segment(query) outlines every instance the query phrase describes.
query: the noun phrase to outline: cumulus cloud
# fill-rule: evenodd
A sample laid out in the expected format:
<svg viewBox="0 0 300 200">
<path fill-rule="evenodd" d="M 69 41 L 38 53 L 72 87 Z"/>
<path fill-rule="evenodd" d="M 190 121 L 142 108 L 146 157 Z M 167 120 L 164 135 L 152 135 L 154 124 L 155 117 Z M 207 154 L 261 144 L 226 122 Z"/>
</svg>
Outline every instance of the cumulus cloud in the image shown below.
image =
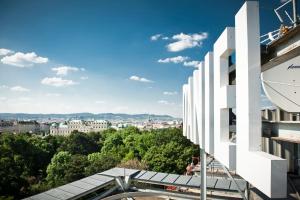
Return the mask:
<svg viewBox="0 0 300 200">
<path fill-rule="evenodd" d="M 74 72 L 79 71 L 79 68 L 75 67 L 67 66 L 58 66 L 60 67 L 51 68 L 53 69 L 51 70 L 56 72 L 56 75 L 65 76 L 70 72 Z"/>
<path fill-rule="evenodd" d="M 4 101 L 7 100 L 7 97 L 0 97 L 0 101 Z"/>
<path fill-rule="evenodd" d="M 175 105 L 173 104 L 175 103 L 164 100 L 159 100 L 158 102 L 159 104 L 168 105 Z"/>
<path fill-rule="evenodd" d="M 29 101 L 33 99 L 29 97 L 28 97 L 19 97 L 18 99 L 21 101 Z"/>
<path fill-rule="evenodd" d="M 75 85 L 79 83 L 73 81 L 73 80 L 62 79 L 61 77 L 47 77 L 43 79 L 42 79 L 41 83 L 45 85 L 47 85 L 57 87 L 61 87 Z"/>
<path fill-rule="evenodd" d="M 133 77 L 132 75 L 129 79 L 133 81 L 145 82 L 150 83 L 154 81 L 145 78 L 133 75 Z"/>
<path fill-rule="evenodd" d="M 208 37 L 208 33 L 206 32 L 201 32 L 203 33 L 186 34 L 182 33 L 172 36 L 172 40 L 174 40 L 175 41 L 167 45 L 167 47 L 168 51 L 172 52 L 176 52 L 184 50 L 190 48 L 201 46 L 203 41 L 204 40 Z"/>
<path fill-rule="evenodd" d="M 191 67 L 195 67 L 196 68 L 200 67 L 201 62 L 199 61 L 194 61 L 196 60 L 192 61 L 187 61 L 183 63 L 184 66 Z"/>
<path fill-rule="evenodd" d="M 156 34 L 152 36 L 149 38 L 153 41 L 154 41 L 158 40 L 161 36 L 162 38 L 162 34 Z"/>
<path fill-rule="evenodd" d="M 30 67 L 34 65 L 35 64 L 39 64 L 46 63 L 48 62 L 48 58 L 39 56 L 34 52 L 28 53 L 17 52 L 17 53 L 11 55 L 7 55 L 1 59 L 1 62 L 4 64 L 20 67 Z"/>
<path fill-rule="evenodd" d="M 62 95 L 59 93 L 47 93 L 46 96 L 49 97 L 58 97 Z"/>
<path fill-rule="evenodd" d="M 97 104 L 104 104 L 106 102 L 104 101 L 98 100 L 94 102 Z"/>
<path fill-rule="evenodd" d="M 3 56 L 14 53 L 14 51 L 8 49 L 2 48 L 0 48 L 0 56 Z"/>
<path fill-rule="evenodd" d="M 168 95 L 172 96 L 173 95 L 177 95 L 178 93 L 176 91 L 170 92 L 171 91 L 167 91 L 163 92 L 164 95 Z"/>
<path fill-rule="evenodd" d="M 87 76 L 83 76 L 79 78 L 82 80 L 87 80 L 89 78 Z"/>
<path fill-rule="evenodd" d="M 158 62 L 161 63 L 173 63 L 178 64 L 176 63 L 181 63 L 189 59 L 189 57 L 179 56 L 175 57 L 170 57 L 172 58 L 159 59 Z"/>
<path fill-rule="evenodd" d="M 21 86 L 13 86 L 15 87 L 11 87 L 10 90 L 16 92 L 29 92 L 30 90 Z"/>
</svg>

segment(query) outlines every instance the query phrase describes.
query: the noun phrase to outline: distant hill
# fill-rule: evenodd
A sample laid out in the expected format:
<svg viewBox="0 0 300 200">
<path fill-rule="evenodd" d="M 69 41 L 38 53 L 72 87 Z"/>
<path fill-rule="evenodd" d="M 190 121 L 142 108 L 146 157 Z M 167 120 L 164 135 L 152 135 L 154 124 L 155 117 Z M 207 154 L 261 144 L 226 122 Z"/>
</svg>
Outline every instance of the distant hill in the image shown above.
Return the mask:
<svg viewBox="0 0 300 200">
<path fill-rule="evenodd" d="M 86 120 L 91 119 L 100 119 L 113 121 L 118 120 L 125 120 L 123 121 L 131 120 L 142 121 L 147 120 L 150 118 L 152 120 L 157 120 L 166 121 L 178 119 L 168 115 L 143 114 L 134 114 L 102 113 L 97 114 L 89 113 L 82 113 L 60 114 L 37 114 L 17 113 L 0 113 L 0 120 L 9 120 L 13 119 L 24 120 L 38 120 L 59 119 L 65 119 L 63 120 L 78 119 Z"/>
</svg>

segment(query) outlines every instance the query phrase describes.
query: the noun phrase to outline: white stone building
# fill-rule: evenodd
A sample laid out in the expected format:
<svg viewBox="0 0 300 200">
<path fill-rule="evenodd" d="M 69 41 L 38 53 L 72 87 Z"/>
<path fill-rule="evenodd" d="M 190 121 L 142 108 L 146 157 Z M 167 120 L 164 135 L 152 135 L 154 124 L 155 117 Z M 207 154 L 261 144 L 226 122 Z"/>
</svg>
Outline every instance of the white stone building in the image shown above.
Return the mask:
<svg viewBox="0 0 300 200">
<path fill-rule="evenodd" d="M 105 130 L 109 128 L 110 124 L 107 120 L 93 120 L 89 121 L 79 120 L 72 120 L 62 123 L 53 123 L 50 128 L 50 134 L 53 135 L 68 135 L 72 133 L 73 131 L 77 131 L 86 133 L 93 132 L 97 132 Z"/>
</svg>

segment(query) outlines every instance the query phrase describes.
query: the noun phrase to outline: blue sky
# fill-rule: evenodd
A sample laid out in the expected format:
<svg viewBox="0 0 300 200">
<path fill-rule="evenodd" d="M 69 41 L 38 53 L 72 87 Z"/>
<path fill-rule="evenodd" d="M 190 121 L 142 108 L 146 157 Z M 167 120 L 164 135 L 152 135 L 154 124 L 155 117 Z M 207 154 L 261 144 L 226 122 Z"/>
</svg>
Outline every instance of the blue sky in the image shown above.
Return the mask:
<svg viewBox="0 0 300 200">
<path fill-rule="evenodd" d="M 0 60 L 0 112 L 55 113 L 88 112 L 97 113 L 105 112 L 126 113 L 142 113 L 169 114 L 175 116 L 181 116 L 181 88 L 194 69 L 198 62 L 202 60 L 207 51 L 212 50 L 213 44 L 225 27 L 234 25 L 234 16 L 244 1 L 240 0 L 213 1 L 193 0 L 96 0 L 75 0 L 53 0 L 49 1 L 41 0 L 32 1 L 0 0 Z M 280 25 L 272 10 L 280 4 L 280 0 L 261 0 L 260 4 L 261 14 L 261 34 L 277 29 Z"/>
</svg>

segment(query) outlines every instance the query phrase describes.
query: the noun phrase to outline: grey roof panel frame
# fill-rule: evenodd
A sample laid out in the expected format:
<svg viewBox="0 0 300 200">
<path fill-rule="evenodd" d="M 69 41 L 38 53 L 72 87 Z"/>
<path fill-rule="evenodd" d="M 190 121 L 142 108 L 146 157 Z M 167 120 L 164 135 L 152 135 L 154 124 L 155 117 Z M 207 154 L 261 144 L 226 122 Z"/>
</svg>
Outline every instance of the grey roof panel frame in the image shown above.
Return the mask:
<svg viewBox="0 0 300 200">
<path fill-rule="evenodd" d="M 226 179 L 218 179 L 218 180 L 215 186 L 215 189 L 229 190 L 230 188 L 231 181 Z"/>
<path fill-rule="evenodd" d="M 181 175 L 181 177 L 180 175 L 174 183 L 180 185 L 186 185 L 192 177 L 193 176 L 189 176 Z"/>
<path fill-rule="evenodd" d="M 169 174 L 165 173 L 158 173 L 154 175 L 150 180 L 153 181 L 160 182 Z"/>
<path fill-rule="evenodd" d="M 143 174 L 143 175 L 138 178 L 138 179 L 143 180 L 150 180 L 153 176 L 157 174 L 157 172 L 149 171 L 147 171 L 147 172 Z"/>
<path fill-rule="evenodd" d="M 199 187 L 201 186 L 201 177 L 193 176 L 189 181 L 187 184 L 188 186 Z"/>
<path fill-rule="evenodd" d="M 62 186 L 61 186 L 56 189 L 58 189 L 74 194 L 75 196 L 86 192 L 87 190 L 80 188 L 77 187 L 69 184 L 67 184 Z"/>
<path fill-rule="evenodd" d="M 35 195 L 28 198 L 28 199 L 37 200 L 61 200 L 45 193 L 41 193 L 36 195 Z"/>
<path fill-rule="evenodd" d="M 81 189 L 90 190 L 95 188 L 95 185 L 90 184 L 82 181 L 80 180 L 78 181 L 77 181 L 70 183 L 70 185 L 74 185 L 73 186 L 81 188 Z"/>
<path fill-rule="evenodd" d="M 99 174 L 108 176 L 117 177 L 131 176 L 139 172 L 141 170 L 129 169 L 125 168 L 121 168 L 115 167 L 117 168 L 113 168 L 100 173 Z"/>
<path fill-rule="evenodd" d="M 168 174 L 161 182 L 163 183 L 167 183 L 174 184 L 174 183 L 178 178 L 180 175 L 174 174 Z"/>
</svg>

